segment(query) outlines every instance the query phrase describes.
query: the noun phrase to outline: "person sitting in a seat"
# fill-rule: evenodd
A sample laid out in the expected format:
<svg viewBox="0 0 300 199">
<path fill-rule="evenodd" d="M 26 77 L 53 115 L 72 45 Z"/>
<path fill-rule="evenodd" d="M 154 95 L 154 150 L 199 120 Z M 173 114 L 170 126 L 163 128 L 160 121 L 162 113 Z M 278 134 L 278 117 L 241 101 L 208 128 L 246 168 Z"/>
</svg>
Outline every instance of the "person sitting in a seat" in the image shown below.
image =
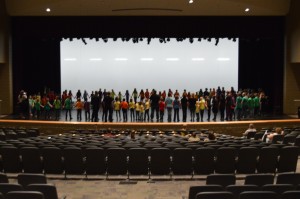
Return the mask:
<svg viewBox="0 0 300 199">
<path fill-rule="evenodd" d="M 256 129 L 252 123 L 250 125 L 249 123 L 249 127 L 243 134 L 244 137 L 247 137 L 248 133 L 251 132 L 256 132 Z"/>
<path fill-rule="evenodd" d="M 190 137 L 189 136 L 188 142 L 199 142 L 200 140 L 201 139 L 197 136 L 196 132 L 193 132 Z"/>
</svg>

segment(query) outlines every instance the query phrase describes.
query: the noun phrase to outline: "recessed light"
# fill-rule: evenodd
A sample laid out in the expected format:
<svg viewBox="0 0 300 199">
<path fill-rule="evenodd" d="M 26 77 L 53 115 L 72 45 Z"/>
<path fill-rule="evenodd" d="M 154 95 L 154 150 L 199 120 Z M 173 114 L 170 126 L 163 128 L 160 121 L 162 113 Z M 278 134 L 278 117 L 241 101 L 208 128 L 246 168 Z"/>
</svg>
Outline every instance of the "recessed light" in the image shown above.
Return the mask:
<svg viewBox="0 0 300 199">
<path fill-rule="evenodd" d="M 250 10 L 250 8 L 246 8 L 245 11 L 245 12 L 249 12 Z"/>
<path fill-rule="evenodd" d="M 192 4 L 193 2 L 193 0 L 189 0 L 189 3 Z"/>
<path fill-rule="evenodd" d="M 51 12 L 51 9 L 50 8 L 46 8 L 46 12 Z"/>
</svg>

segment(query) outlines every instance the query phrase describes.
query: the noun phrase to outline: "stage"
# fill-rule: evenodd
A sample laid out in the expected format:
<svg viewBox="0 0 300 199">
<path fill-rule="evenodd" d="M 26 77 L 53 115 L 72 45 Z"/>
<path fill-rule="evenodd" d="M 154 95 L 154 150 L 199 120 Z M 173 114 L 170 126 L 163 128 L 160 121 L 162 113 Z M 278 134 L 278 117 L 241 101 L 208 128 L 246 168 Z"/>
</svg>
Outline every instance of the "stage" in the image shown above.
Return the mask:
<svg viewBox="0 0 300 199">
<path fill-rule="evenodd" d="M 216 133 L 220 133 L 225 134 L 236 136 L 241 136 L 244 131 L 249 127 L 249 123 L 253 123 L 257 130 L 259 131 L 263 128 L 286 127 L 293 128 L 300 127 L 300 119 L 283 119 L 261 120 L 233 121 L 228 121 L 220 122 L 222 121 L 212 122 L 176 122 L 172 123 L 164 122 L 120 122 L 107 123 L 101 122 L 83 122 L 61 121 L 48 121 L 26 120 L 18 120 L 2 119 L 0 122 L 0 128 L 4 127 L 8 128 L 8 127 L 17 129 L 20 128 L 24 128 L 28 129 L 33 128 L 38 128 L 41 135 L 47 135 L 64 133 L 72 131 L 81 130 L 79 131 L 88 130 L 96 133 L 104 129 L 110 128 L 112 129 L 123 130 L 132 129 L 137 130 L 141 129 L 146 130 L 157 129 L 162 131 L 172 129 L 170 130 L 174 130 L 187 129 L 185 130 L 195 129 L 201 131 L 201 129 L 207 129 Z"/>
</svg>

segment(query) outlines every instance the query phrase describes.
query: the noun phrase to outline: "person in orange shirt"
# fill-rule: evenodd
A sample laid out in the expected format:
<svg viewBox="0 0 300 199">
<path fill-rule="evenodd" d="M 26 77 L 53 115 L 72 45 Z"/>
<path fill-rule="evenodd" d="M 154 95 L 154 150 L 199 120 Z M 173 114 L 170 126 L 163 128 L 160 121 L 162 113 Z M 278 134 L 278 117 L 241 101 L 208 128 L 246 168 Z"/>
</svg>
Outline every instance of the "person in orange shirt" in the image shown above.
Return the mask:
<svg viewBox="0 0 300 199">
<path fill-rule="evenodd" d="M 123 115 L 123 121 L 126 122 L 127 122 L 127 114 L 128 106 L 129 106 L 127 101 L 126 101 L 124 97 L 123 100 L 120 105 Z"/>
<path fill-rule="evenodd" d="M 84 106 L 84 105 L 80 98 L 78 98 L 76 104 L 75 102 L 75 106 L 74 106 L 77 110 L 77 120 L 80 121 L 82 120 L 82 110 Z"/>
</svg>

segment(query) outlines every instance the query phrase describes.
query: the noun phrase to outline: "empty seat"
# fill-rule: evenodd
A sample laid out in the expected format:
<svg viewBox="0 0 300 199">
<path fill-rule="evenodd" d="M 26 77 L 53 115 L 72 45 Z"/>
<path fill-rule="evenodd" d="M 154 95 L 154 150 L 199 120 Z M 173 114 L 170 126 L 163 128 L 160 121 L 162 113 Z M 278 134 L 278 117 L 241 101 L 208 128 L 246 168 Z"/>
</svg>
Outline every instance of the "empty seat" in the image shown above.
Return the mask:
<svg viewBox="0 0 300 199">
<path fill-rule="evenodd" d="M 56 147 L 44 147 L 46 148 L 42 148 L 42 154 L 43 158 L 44 170 L 45 174 L 59 174 L 63 173 L 64 169 L 62 159 L 62 151 L 60 148 Z"/>
<path fill-rule="evenodd" d="M 283 139 L 283 142 L 282 143 L 287 145 L 290 144 L 290 145 L 295 143 L 296 139 L 296 136 L 292 135 L 285 135 Z"/>
<path fill-rule="evenodd" d="M 104 174 L 106 171 L 106 163 L 104 150 L 101 148 L 88 148 L 85 150 L 86 158 L 85 165 L 86 175 L 95 175 Z"/>
<path fill-rule="evenodd" d="M 257 172 L 260 173 L 274 173 L 276 172 L 278 155 L 279 153 L 279 149 L 276 147 L 262 147 L 260 151 L 259 159 L 257 167 Z"/>
<path fill-rule="evenodd" d="M 65 177 L 69 174 L 82 174 L 84 173 L 84 169 L 83 156 L 81 148 L 75 147 L 68 147 L 63 149 L 64 164 L 65 172 Z"/>
<path fill-rule="evenodd" d="M 132 148 L 128 150 L 128 171 L 130 176 L 130 174 L 135 175 L 148 175 L 149 173 L 149 165 L 148 150 L 144 148 Z"/>
<path fill-rule="evenodd" d="M 295 187 L 299 185 L 300 185 L 300 173 L 279 173 L 277 177 L 276 184 L 291 184 L 295 186 Z"/>
<path fill-rule="evenodd" d="M 239 199 L 239 194 L 245 191 L 258 191 L 261 189 L 256 185 L 229 185 L 226 187 L 226 191 L 227 191 L 231 192 L 234 196 L 235 199 Z"/>
<path fill-rule="evenodd" d="M 196 149 L 194 155 L 194 170 L 195 174 L 210 174 L 214 173 L 215 165 L 214 156 L 215 158 L 215 149 L 213 148 L 208 147 L 205 147 Z"/>
<path fill-rule="evenodd" d="M 200 186 L 191 186 L 189 189 L 189 194 L 188 198 L 191 199 L 195 199 L 197 194 L 201 192 L 207 192 L 220 191 L 224 191 L 224 188 L 220 185 L 204 185 Z"/>
<path fill-rule="evenodd" d="M 203 192 L 199 193 L 196 195 L 196 199 L 234 199 L 234 195 L 230 192 L 226 191 L 218 191 L 216 192 Z"/>
<path fill-rule="evenodd" d="M 44 197 L 44 199 L 58 199 L 58 197 L 57 190 L 55 186 L 50 184 L 31 184 L 27 186 L 27 190 L 30 191 L 37 191 L 43 193 Z"/>
<path fill-rule="evenodd" d="M 192 149 L 188 148 L 176 148 L 173 152 L 172 164 L 172 168 L 173 174 L 178 175 L 187 175 L 192 174 L 193 170 L 193 159 L 192 157 L 193 153 Z"/>
<path fill-rule="evenodd" d="M 298 190 L 295 190 L 291 191 L 287 191 L 282 194 L 281 199 L 299 199 L 300 197 L 300 191 Z"/>
<path fill-rule="evenodd" d="M 277 193 L 270 191 L 245 191 L 240 194 L 240 199 L 278 199 L 279 197 Z"/>
<path fill-rule="evenodd" d="M 22 171 L 20 156 L 18 148 L 10 146 L 0 147 L 0 152 L 2 159 L 3 168 L 4 172 L 11 173 L 18 173 Z"/>
<path fill-rule="evenodd" d="M 294 186 L 291 184 L 267 184 L 263 186 L 262 189 L 264 191 L 272 191 L 280 195 L 286 191 L 294 190 Z"/>
<path fill-rule="evenodd" d="M 238 160 L 236 166 L 237 170 L 237 174 L 238 173 L 246 174 L 255 173 L 256 170 L 257 160 L 259 153 L 259 149 L 258 149 L 254 147 L 243 147 L 239 150 L 238 155 Z"/>
<path fill-rule="evenodd" d="M 236 182 L 236 176 L 233 174 L 211 174 L 207 176 L 206 180 L 206 184 L 209 185 L 214 185 L 214 184 L 223 186 L 224 188 L 228 186 L 229 185 L 234 185 Z"/>
<path fill-rule="evenodd" d="M 107 150 L 107 176 L 110 175 L 122 175 L 127 174 L 127 157 L 126 150 L 122 148 L 110 148 L 108 149 Z"/>
<path fill-rule="evenodd" d="M 40 192 L 34 191 L 14 191 L 7 193 L 5 198 L 8 199 L 44 199 L 44 195 Z"/>
<path fill-rule="evenodd" d="M 35 147 L 24 147 L 20 149 L 20 153 L 22 157 L 22 161 L 23 167 L 25 173 L 42 173 L 43 171 L 43 167 L 40 152 L 39 148 Z"/>
<path fill-rule="evenodd" d="M 278 168 L 277 171 L 280 172 L 295 172 L 297 167 L 298 157 L 298 147 L 294 146 L 287 146 L 282 148 L 281 147 L 279 154 Z"/>
<path fill-rule="evenodd" d="M 274 180 L 274 175 L 270 174 L 250 174 L 252 175 L 248 175 L 245 177 L 245 181 L 244 184 L 246 185 L 253 184 L 251 185 L 256 185 L 260 187 L 262 187 L 264 185 L 269 184 L 273 184 Z"/>
<path fill-rule="evenodd" d="M 19 184 L 23 186 L 24 189 L 26 189 L 29 184 L 47 184 L 47 180 L 45 176 L 42 174 L 34 174 L 24 173 L 20 173 L 22 174 L 18 174 L 17 179 Z"/>
<path fill-rule="evenodd" d="M 22 185 L 18 184 L 2 183 L 0 183 L 0 194 L 1 192 L 4 196 L 5 195 L 9 192 L 14 191 L 22 191 L 23 189 Z"/>
<path fill-rule="evenodd" d="M 0 173 L 0 183 L 8 183 L 9 182 L 8 179 L 7 175 L 3 173 Z"/>
<path fill-rule="evenodd" d="M 216 153 L 216 159 L 215 172 L 218 173 L 235 173 L 235 165 L 236 153 L 236 149 L 232 147 L 222 147 L 218 149 Z"/>
<path fill-rule="evenodd" d="M 155 148 L 151 150 L 151 151 L 150 170 L 151 174 L 165 175 L 170 174 L 170 168 L 171 164 L 170 157 L 171 152 L 170 149 L 164 148 Z"/>
</svg>

